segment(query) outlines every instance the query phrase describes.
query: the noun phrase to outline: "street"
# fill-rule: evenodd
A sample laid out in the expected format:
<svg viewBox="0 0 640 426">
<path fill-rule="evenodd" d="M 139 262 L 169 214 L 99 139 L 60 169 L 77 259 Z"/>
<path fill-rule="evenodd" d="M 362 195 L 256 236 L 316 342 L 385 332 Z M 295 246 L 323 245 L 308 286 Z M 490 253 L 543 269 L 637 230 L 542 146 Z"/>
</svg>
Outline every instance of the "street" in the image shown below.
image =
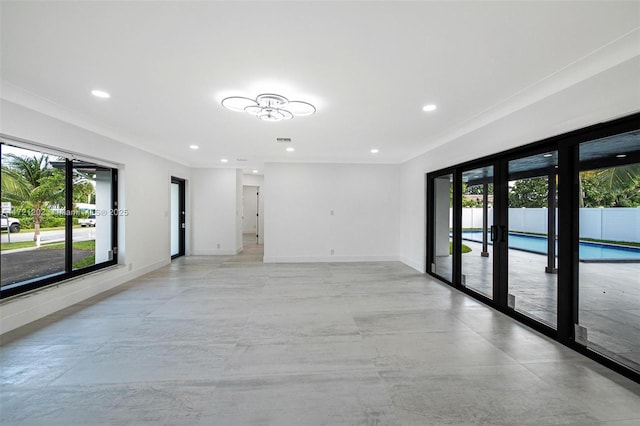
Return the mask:
<svg viewBox="0 0 640 426">
<path fill-rule="evenodd" d="M 73 228 L 73 240 L 75 241 L 95 239 L 95 228 L 91 227 L 84 228 Z M 65 235 L 65 231 L 61 229 L 60 230 L 42 231 L 40 233 L 41 242 L 64 241 Z M 22 242 L 33 241 L 34 232 L 22 232 L 24 233 L 10 234 L 10 242 Z M 8 233 L 3 231 L 1 235 L 1 243 L 7 243 L 9 237 Z"/>
</svg>

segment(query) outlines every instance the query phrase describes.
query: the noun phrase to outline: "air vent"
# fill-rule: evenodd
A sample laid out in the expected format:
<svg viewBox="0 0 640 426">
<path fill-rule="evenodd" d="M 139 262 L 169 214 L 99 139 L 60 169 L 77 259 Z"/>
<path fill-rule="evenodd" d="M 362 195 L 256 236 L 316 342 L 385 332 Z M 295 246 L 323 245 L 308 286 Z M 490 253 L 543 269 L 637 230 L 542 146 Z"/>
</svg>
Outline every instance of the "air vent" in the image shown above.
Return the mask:
<svg viewBox="0 0 640 426">
<path fill-rule="evenodd" d="M 291 143 L 291 138 L 278 138 L 276 139 L 278 143 Z"/>
<path fill-rule="evenodd" d="M 236 161 L 241 162 L 245 162 L 249 160 L 245 158 L 244 158 L 237 158 Z"/>
</svg>

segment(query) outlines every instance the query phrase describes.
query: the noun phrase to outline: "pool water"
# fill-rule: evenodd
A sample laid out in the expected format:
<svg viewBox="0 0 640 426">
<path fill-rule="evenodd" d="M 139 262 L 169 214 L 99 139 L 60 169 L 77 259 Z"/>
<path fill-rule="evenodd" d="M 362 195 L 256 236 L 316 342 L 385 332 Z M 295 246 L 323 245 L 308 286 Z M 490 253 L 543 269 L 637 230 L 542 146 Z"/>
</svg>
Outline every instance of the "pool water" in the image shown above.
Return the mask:
<svg viewBox="0 0 640 426">
<path fill-rule="evenodd" d="M 581 241 L 579 244 L 579 252 L 580 260 L 631 260 L 640 261 L 640 248 L 619 246 L 615 245 L 586 242 Z M 509 233 L 508 243 L 510 248 L 528 251 L 543 254 L 547 254 L 547 238 L 543 237 Z M 473 241 L 482 242 L 482 231 L 465 231 L 461 234 L 463 239 Z"/>
</svg>

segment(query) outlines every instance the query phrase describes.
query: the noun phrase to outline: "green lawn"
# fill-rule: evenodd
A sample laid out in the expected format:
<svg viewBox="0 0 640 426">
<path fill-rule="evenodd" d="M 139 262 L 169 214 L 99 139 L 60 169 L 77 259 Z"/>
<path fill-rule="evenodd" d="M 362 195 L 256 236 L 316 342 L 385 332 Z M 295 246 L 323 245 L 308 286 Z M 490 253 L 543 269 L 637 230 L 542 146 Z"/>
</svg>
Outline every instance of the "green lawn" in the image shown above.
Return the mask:
<svg viewBox="0 0 640 426">
<path fill-rule="evenodd" d="M 78 250 L 82 250 L 95 251 L 95 240 L 88 240 L 86 241 L 81 241 L 73 242 L 73 249 Z M 65 244 L 63 243 L 58 243 L 54 244 L 45 245 L 41 246 L 41 249 L 59 249 L 64 248 Z"/>
<path fill-rule="evenodd" d="M 3 242 L 0 246 L 0 250 L 4 251 L 25 248 L 36 248 L 36 243 L 32 241 L 28 241 L 26 242 L 19 242 L 5 243 Z M 89 240 L 87 241 L 79 241 L 73 243 L 73 248 L 79 250 L 84 250 L 95 251 L 95 240 Z M 60 249 L 64 248 L 64 243 L 56 243 L 54 244 L 45 244 L 41 245 L 40 249 Z"/>
<path fill-rule="evenodd" d="M 26 241 L 28 242 L 20 242 L 4 243 L 0 244 L 0 250 L 4 251 L 5 250 L 9 250 L 25 248 L 35 247 L 35 242 L 31 241 Z"/>
<path fill-rule="evenodd" d="M 468 253 L 472 251 L 472 249 L 468 246 L 464 244 L 462 244 L 462 253 Z M 452 255 L 453 253 L 453 243 L 451 242 L 449 242 L 449 254 Z"/>
</svg>

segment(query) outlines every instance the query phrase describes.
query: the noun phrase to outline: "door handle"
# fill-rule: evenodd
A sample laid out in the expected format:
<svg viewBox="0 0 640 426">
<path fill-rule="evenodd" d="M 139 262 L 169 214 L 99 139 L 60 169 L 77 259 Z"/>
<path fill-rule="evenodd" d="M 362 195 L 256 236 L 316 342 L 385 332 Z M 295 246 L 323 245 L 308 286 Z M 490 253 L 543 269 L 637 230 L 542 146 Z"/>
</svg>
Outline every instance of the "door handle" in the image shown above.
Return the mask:
<svg viewBox="0 0 640 426">
<path fill-rule="evenodd" d="M 490 228 L 490 239 L 493 243 L 494 242 L 498 240 L 498 228 L 496 225 L 492 225 Z"/>
</svg>

